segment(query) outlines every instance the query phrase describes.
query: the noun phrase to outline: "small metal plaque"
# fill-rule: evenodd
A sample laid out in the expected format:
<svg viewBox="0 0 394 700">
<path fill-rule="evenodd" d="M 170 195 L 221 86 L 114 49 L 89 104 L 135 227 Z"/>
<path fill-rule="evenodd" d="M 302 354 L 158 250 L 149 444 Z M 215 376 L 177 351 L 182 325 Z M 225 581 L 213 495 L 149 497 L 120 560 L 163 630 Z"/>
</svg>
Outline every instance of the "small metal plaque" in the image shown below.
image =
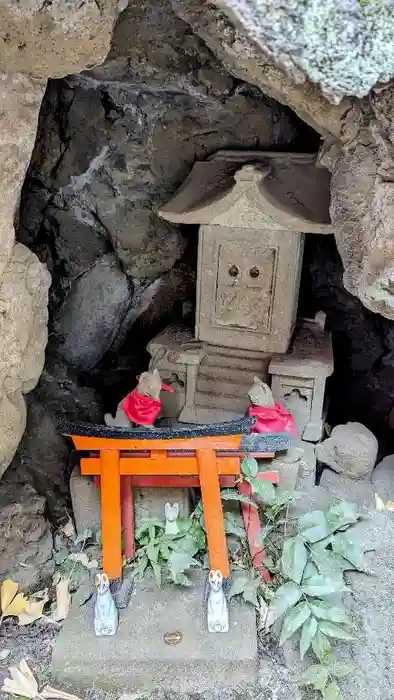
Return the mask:
<svg viewBox="0 0 394 700">
<path fill-rule="evenodd" d="M 180 631 L 174 631 L 172 632 L 168 632 L 163 635 L 163 639 L 165 643 L 165 644 L 173 646 L 177 645 L 182 641 L 183 635 Z"/>
</svg>

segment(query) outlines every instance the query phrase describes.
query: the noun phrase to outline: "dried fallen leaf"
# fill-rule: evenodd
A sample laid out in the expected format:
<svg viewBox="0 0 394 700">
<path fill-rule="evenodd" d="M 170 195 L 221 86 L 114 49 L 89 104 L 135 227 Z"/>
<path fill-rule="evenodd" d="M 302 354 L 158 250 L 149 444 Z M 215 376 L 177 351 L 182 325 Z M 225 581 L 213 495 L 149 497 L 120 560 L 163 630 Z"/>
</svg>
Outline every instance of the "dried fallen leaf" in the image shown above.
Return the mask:
<svg viewBox="0 0 394 700">
<path fill-rule="evenodd" d="M 385 503 L 384 502 L 380 497 L 379 495 L 375 493 L 375 506 L 378 511 L 382 511 L 386 510 L 387 511 L 394 512 L 394 502 L 389 501 Z"/>
<path fill-rule="evenodd" d="M 259 630 L 261 630 L 265 629 L 265 625 L 268 611 L 268 606 L 264 599 L 260 598 L 259 601 L 259 606 L 258 610 L 259 618 Z"/>
<path fill-rule="evenodd" d="M 63 700 L 81 700 L 78 696 L 62 691 L 48 685 L 43 688 L 40 694 L 40 698 L 42 698 L 45 700 L 50 700 L 54 699 Z"/>
<path fill-rule="evenodd" d="M 4 614 L 9 605 L 15 597 L 18 591 L 19 585 L 10 579 L 3 580 L 0 591 L 1 607 L 2 614 Z"/>
<path fill-rule="evenodd" d="M 7 648 L 0 650 L 0 660 L 3 661 L 8 658 L 8 657 L 11 652 L 11 650 Z"/>
<path fill-rule="evenodd" d="M 94 560 L 90 560 L 87 567 L 89 569 L 97 569 L 99 566 L 97 559 L 92 559 Z"/>
<path fill-rule="evenodd" d="M 25 611 L 18 615 L 18 625 L 23 626 L 27 625 L 43 617 L 43 609 L 46 602 L 48 602 L 49 599 L 48 595 L 40 600 L 28 600 Z"/>
<path fill-rule="evenodd" d="M 11 616 L 18 616 L 25 612 L 28 605 L 28 601 L 25 597 L 23 593 L 18 593 L 6 608 L 2 615 L 3 618 Z"/>
<path fill-rule="evenodd" d="M 67 617 L 69 610 L 71 597 L 70 599 L 69 589 L 70 579 L 62 579 L 56 586 L 56 607 L 52 616 L 52 617 L 55 622 L 59 622 L 63 620 Z"/>
<path fill-rule="evenodd" d="M 19 667 L 15 666 L 10 667 L 9 670 L 11 678 L 5 678 L 3 685 L 1 690 L 6 693 L 19 696 L 26 698 L 36 698 L 38 694 L 38 684 L 25 659 L 20 662 Z"/>
<path fill-rule="evenodd" d="M 61 532 L 68 538 L 74 539 L 76 535 L 76 534 L 73 522 L 72 521 L 70 517 L 67 522 L 64 526 L 60 528 Z"/>
<path fill-rule="evenodd" d="M 375 493 L 375 504 L 376 510 L 381 511 L 383 511 L 385 507 L 385 505 L 383 501 L 377 493 Z"/>
</svg>

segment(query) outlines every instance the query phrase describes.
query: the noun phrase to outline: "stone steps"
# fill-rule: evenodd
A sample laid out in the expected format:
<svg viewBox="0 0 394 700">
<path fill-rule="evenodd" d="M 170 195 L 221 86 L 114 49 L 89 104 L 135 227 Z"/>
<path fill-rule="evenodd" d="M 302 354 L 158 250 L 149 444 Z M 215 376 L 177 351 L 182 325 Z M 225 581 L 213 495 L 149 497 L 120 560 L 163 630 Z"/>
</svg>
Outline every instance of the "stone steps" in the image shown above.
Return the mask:
<svg viewBox="0 0 394 700">
<path fill-rule="evenodd" d="M 205 368 L 210 367 L 217 367 L 238 368 L 242 366 L 245 372 L 249 372 L 257 374 L 263 378 L 267 375 L 268 366 L 271 356 L 263 357 L 248 357 L 245 353 L 245 357 L 239 349 L 237 355 L 226 354 L 217 352 L 212 352 L 210 348 L 208 353 L 204 356 L 201 366 Z"/>
<path fill-rule="evenodd" d="M 222 381 L 218 381 L 218 378 L 213 378 L 201 376 L 199 373 L 197 381 L 197 392 L 219 396 L 226 396 L 238 398 L 247 397 L 251 384 L 247 382 Z"/>
<path fill-rule="evenodd" d="M 239 369 L 239 360 L 237 367 L 209 365 L 202 364 L 199 369 L 199 373 L 198 374 L 199 378 L 221 380 L 230 380 L 235 383 L 248 384 L 248 390 L 252 385 L 256 374 L 261 375 L 260 373 L 253 370 L 243 369 L 245 368 Z"/>
<path fill-rule="evenodd" d="M 229 411 L 237 413 L 244 414 L 248 408 L 249 402 L 248 397 L 242 398 L 237 398 L 233 396 L 228 396 L 226 397 L 222 395 L 203 393 L 197 390 L 195 400 L 195 406 L 200 407 L 216 409 L 220 409 L 224 411 Z"/>
</svg>

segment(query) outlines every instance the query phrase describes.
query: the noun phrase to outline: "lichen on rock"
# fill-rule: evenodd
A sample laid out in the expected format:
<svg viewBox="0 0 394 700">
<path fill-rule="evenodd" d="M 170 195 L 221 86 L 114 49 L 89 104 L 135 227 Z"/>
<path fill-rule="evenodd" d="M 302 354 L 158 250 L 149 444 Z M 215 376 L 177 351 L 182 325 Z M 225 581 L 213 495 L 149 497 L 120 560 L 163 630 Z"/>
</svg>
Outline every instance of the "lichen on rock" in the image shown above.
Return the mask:
<svg viewBox="0 0 394 700">
<path fill-rule="evenodd" d="M 362 2 L 354 0 L 288 0 L 216 0 L 216 4 L 234 16 L 241 24 L 249 35 L 273 61 L 297 82 L 307 79 L 321 86 L 324 95 L 336 104 L 345 96 L 352 95 L 362 99 L 376 83 L 388 81 L 394 73 L 394 48 L 392 39 L 394 31 L 394 4 L 392 0 Z"/>
</svg>

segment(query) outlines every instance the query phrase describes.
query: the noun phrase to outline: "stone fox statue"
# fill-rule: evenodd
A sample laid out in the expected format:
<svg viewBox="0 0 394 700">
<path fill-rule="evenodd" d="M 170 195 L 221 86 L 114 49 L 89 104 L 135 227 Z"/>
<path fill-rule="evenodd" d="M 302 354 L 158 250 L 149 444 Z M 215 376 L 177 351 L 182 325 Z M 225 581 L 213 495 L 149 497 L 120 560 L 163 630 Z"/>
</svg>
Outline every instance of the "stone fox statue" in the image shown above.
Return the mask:
<svg viewBox="0 0 394 700">
<path fill-rule="evenodd" d="M 138 386 L 124 398 L 121 401 L 118 405 L 115 417 L 110 414 L 105 414 L 104 420 L 106 425 L 120 427 L 133 427 L 137 426 L 146 427 L 152 427 L 157 419 L 161 409 L 160 392 L 162 390 L 173 392 L 172 387 L 162 383 L 158 370 L 156 368 L 151 372 L 143 372 L 138 378 Z"/>
<path fill-rule="evenodd" d="M 108 577 L 104 572 L 95 576 L 95 583 L 97 591 L 97 595 L 94 610 L 94 631 L 96 636 L 114 636 L 117 630 L 119 619 L 119 615 L 112 596 Z"/>
</svg>

